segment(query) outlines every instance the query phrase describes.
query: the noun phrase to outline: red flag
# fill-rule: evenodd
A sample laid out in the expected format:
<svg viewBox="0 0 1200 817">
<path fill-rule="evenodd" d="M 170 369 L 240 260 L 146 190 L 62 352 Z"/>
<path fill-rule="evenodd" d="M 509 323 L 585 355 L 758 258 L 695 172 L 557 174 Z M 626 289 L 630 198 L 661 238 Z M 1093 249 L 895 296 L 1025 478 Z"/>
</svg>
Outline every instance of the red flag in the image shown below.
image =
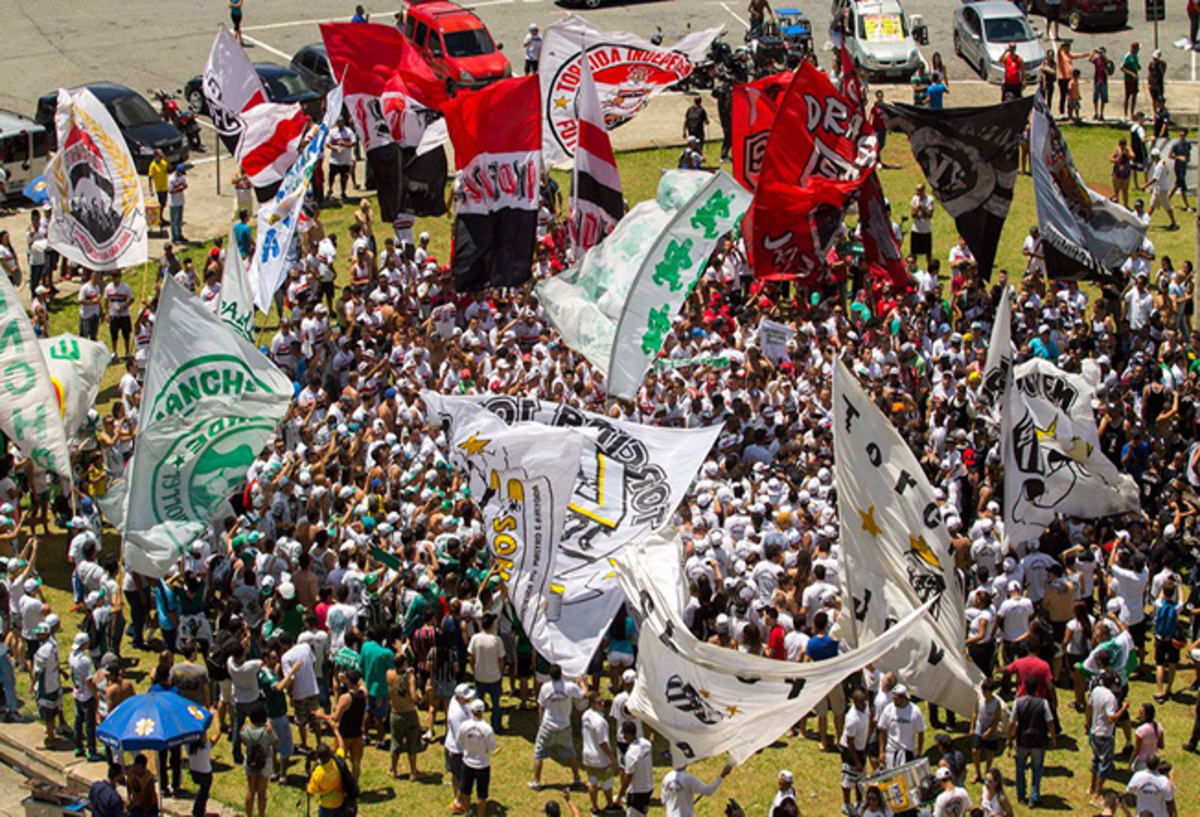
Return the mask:
<svg viewBox="0 0 1200 817">
<path fill-rule="evenodd" d="M 885 277 L 892 285 L 894 292 L 907 292 L 911 287 L 911 281 L 903 261 L 902 253 L 893 231 L 891 218 L 886 209 L 883 191 L 876 172 L 870 172 L 859 193 L 860 234 L 865 256 L 875 275 Z"/>
<path fill-rule="evenodd" d="M 539 197 L 542 132 L 539 77 L 535 74 L 498 82 L 473 93 L 460 95 L 445 106 L 444 113 L 459 172 L 454 191 L 456 216 L 452 265 L 458 292 L 471 292 L 493 287 L 518 287 L 530 278 L 536 234 Z"/>
<path fill-rule="evenodd" d="M 768 138 L 776 117 L 778 105 L 793 77 L 789 71 L 763 77 L 751 83 L 736 85 L 733 90 L 732 101 L 733 134 L 732 139 L 732 166 L 734 178 L 751 192 L 755 191 Z"/>
<path fill-rule="evenodd" d="M 866 109 L 866 90 L 854 64 L 853 60 L 844 44 L 839 48 L 840 54 L 842 85 L 843 94 L 846 98 L 857 110 L 865 115 Z"/>
<path fill-rule="evenodd" d="M 756 276 L 770 279 L 810 277 L 824 267 L 826 255 L 839 234 L 848 200 L 860 189 L 875 161 L 875 136 L 861 112 L 854 109 L 818 68 L 807 62 L 801 64 L 780 106 L 764 154 L 757 192 L 746 220 L 747 247 Z"/>
<path fill-rule="evenodd" d="M 573 170 L 571 219 L 569 223 L 572 241 L 581 252 L 598 244 L 615 226 L 624 214 L 623 190 L 610 139 L 606 128 L 603 110 L 590 69 L 589 61 L 582 60 L 583 69 L 579 92 L 576 98 L 578 133 Z"/>
<path fill-rule="evenodd" d="M 262 103 L 242 113 L 243 129 L 235 154 L 240 166 L 250 179 L 255 187 L 264 187 L 280 181 L 298 157 L 302 138 L 310 120 L 297 104 Z"/>
</svg>

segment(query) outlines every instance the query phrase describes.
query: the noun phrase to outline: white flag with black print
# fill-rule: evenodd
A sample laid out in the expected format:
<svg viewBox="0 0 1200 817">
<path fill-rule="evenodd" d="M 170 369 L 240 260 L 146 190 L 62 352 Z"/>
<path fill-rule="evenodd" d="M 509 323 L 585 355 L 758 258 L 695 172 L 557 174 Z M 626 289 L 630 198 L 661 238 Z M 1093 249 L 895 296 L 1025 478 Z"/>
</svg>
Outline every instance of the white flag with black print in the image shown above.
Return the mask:
<svg viewBox="0 0 1200 817">
<path fill-rule="evenodd" d="M 682 547 L 677 532 L 659 532 L 627 546 L 615 563 L 618 579 L 640 621 L 638 678 L 628 705 L 638 718 L 669 740 L 676 765 L 725 754 L 737 765 L 776 740 L 851 675 L 880 660 L 910 636 L 935 602 L 932 598 L 870 643 L 826 661 L 807 663 L 785 662 L 703 643 L 688 630 L 682 618 L 681 571 Z"/>
<path fill-rule="evenodd" d="M 971 714 L 982 675 L 965 657 L 965 596 L 955 569 L 953 548 L 931 486 L 913 452 L 840 360 L 834 372 L 834 441 L 838 514 L 840 523 L 839 576 L 851 615 L 839 618 L 839 632 L 863 644 L 890 631 L 899 619 L 932 600 L 930 611 L 895 651 L 876 663 L 877 668 L 895 672 L 918 697 L 966 716 Z"/>
</svg>

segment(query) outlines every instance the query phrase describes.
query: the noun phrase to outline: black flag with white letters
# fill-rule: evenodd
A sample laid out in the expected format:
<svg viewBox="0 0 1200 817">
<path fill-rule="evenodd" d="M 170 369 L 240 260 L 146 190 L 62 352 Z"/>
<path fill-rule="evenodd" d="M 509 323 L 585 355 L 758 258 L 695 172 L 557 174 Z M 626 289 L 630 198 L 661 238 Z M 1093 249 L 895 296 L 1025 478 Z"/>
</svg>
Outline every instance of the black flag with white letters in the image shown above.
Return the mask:
<svg viewBox="0 0 1200 817">
<path fill-rule="evenodd" d="M 925 174 L 933 195 L 954 219 L 959 233 L 966 241 L 978 264 L 981 277 L 989 279 L 1003 227 L 1009 211 L 1019 165 L 1019 144 L 1033 105 L 1033 96 L 993 106 L 936 110 L 902 104 L 886 104 L 881 107 L 888 130 L 908 134 L 913 155 Z"/>
</svg>

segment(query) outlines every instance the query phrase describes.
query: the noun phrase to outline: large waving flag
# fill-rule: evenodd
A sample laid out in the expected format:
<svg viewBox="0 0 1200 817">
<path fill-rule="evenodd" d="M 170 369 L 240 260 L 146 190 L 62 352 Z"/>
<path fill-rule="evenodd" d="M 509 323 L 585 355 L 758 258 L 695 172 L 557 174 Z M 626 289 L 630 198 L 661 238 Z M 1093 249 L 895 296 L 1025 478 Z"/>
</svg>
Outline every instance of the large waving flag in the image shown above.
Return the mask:
<svg viewBox="0 0 1200 817">
<path fill-rule="evenodd" d="M 840 360 L 834 371 L 834 444 L 839 525 L 839 576 L 848 604 L 837 625 L 841 635 L 861 645 L 888 634 L 895 621 L 931 603 L 930 611 L 893 650 L 876 661 L 877 668 L 894 671 L 921 698 L 964 715 L 971 712 L 983 674 L 965 658 L 965 596 L 956 572 L 951 542 L 931 486 L 911 449 Z"/>
<path fill-rule="evenodd" d="M 273 199 L 259 207 L 257 242 L 249 274 L 255 290 L 255 303 L 263 313 L 269 312 L 274 294 L 286 276 L 289 257 L 294 255 L 294 245 L 302 207 L 310 188 L 312 176 L 316 166 L 323 158 L 327 138 L 341 111 L 343 95 L 340 84 L 327 94 L 325 115 L 323 120 L 283 179 Z"/>
<path fill-rule="evenodd" d="M 47 191 L 53 208 L 48 229 L 49 245 L 71 262 L 93 270 L 112 270 L 144 263 L 148 256 L 148 236 L 143 193 L 134 162 L 123 136 L 106 108 L 91 92 L 85 89 L 70 91 L 59 89 L 55 121 L 59 150 L 46 166 Z"/>
<path fill-rule="evenodd" d="M 113 356 L 103 344 L 71 334 L 64 334 L 42 339 L 40 343 L 57 400 L 58 409 L 69 444 L 74 445 L 81 441 L 79 432 L 96 400 L 102 379 Z"/>
<path fill-rule="evenodd" d="M 544 121 L 543 147 L 546 163 L 554 163 L 574 156 L 578 137 L 575 99 L 580 90 L 585 55 L 590 65 L 603 107 L 604 120 L 610 130 L 630 120 L 644 109 L 655 96 L 690 75 L 698 63 L 704 60 L 711 44 L 723 30 L 723 26 L 688 34 L 672 46 L 657 46 L 633 33 L 602 31 L 577 15 L 571 15 L 546 28 L 539 63 Z"/>
<path fill-rule="evenodd" d="M 227 246 L 217 312 L 219 319 L 247 341 L 253 342 L 254 327 L 255 293 L 253 284 L 248 274 L 232 234 Z"/>
<path fill-rule="evenodd" d="M 577 266 L 565 273 L 539 282 L 535 288 L 541 303 L 568 346 L 584 355 L 606 378 L 609 395 L 633 399 L 647 370 L 662 348 L 677 313 L 706 268 L 709 257 L 722 237 L 729 233 L 750 204 L 751 196 L 723 171 L 715 174 L 685 170 L 663 172 L 655 199 L 638 204 L 618 224 L 606 241 L 588 252 Z"/>
<path fill-rule="evenodd" d="M 234 36 L 222 25 L 218 31 L 210 52 L 203 76 L 202 91 L 215 128 L 229 151 L 235 151 L 243 129 L 245 112 L 268 100 L 266 91 L 247 54 Z"/>
<path fill-rule="evenodd" d="M 612 147 L 606 127 L 601 104 L 592 75 L 589 62 L 584 60 L 582 80 L 577 100 L 578 127 L 579 131 L 572 180 L 571 215 L 570 222 L 571 238 L 578 251 L 583 252 L 599 243 L 613 228 L 624 214 L 624 202 L 621 182 Z"/>
<path fill-rule="evenodd" d="M 542 131 L 539 109 L 539 81 L 537 75 L 503 80 L 473 93 L 460 95 L 443 108 L 459 173 L 455 191 L 455 220 L 452 264 L 457 292 L 475 292 L 491 287 L 517 287 L 530 279 L 536 234 L 540 184 Z M 504 117 L 496 117 L 495 111 L 505 111 Z"/>
<path fill-rule="evenodd" d="M 281 181 L 298 156 L 302 140 L 309 123 L 308 117 L 304 114 L 298 104 L 263 103 L 243 112 L 243 129 L 235 153 L 238 163 L 255 187 L 265 187 Z"/>
<path fill-rule="evenodd" d="M 790 71 L 763 77 L 753 82 L 735 85 L 732 94 L 732 173 L 735 179 L 752 193 L 756 190 L 767 144 L 778 110 L 780 102 L 794 78 Z"/>
<path fill-rule="evenodd" d="M 250 465 L 272 438 L 292 399 L 293 383 L 250 343 L 237 335 L 169 276 L 164 279 L 154 335 L 151 342 L 137 442 L 125 479 L 113 484 L 105 508 L 124 535 L 124 562 L 126 569 L 151 577 L 162 577 L 180 558 L 190 544 L 205 531 L 230 493 L 243 481 Z"/>
<path fill-rule="evenodd" d="M 756 276 L 769 279 L 809 278 L 821 271 L 840 231 L 848 203 L 866 181 L 877 157 L 874 134 L 864 117 L 836 89 L 825 74 L 806 61 L 797 70 L 780 106 L 766 145 L 755 199 L 746 220 L 747 248 Z"/>
<path fill-rule="evenodd" d="M 55 410 L 59 404 L 45 359 L 40 348 L 31 322 L 9 277 L 0 272 L 0 392 L 5 396 L 0 402 L 0 430 L 27 457 L 43 469 L 54 472 L 67 479 L 73 479 L 66 434 L 60 413 Z"/>
</svg>

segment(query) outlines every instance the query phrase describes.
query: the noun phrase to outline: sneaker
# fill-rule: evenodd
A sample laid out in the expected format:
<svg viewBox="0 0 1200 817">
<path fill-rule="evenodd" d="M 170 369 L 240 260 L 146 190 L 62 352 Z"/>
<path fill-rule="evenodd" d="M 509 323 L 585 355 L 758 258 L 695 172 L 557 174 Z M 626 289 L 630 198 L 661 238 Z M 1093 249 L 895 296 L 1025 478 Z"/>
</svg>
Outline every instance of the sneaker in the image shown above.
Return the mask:
<svg viewBox="0 0 1200 817">
<path fill-rule="evenodd" d="M 77 758 L 83 758 L 85 753 L 82 748 L 76 748 L 73 755 Z"/>
<path fill-rule="evenodd" d="M 541 791 L 542 788 L 542 784 L 536 781 L 531 780 L 527 784 L 528 788 L 535 791 Z"/>
<path fill-rule="evenodd" d="M 422 735 L 422 739 L 427 742 L 432 742 L 434 739 L 434 734 L 432 730 L 426 730 Z"/>
</svg>

